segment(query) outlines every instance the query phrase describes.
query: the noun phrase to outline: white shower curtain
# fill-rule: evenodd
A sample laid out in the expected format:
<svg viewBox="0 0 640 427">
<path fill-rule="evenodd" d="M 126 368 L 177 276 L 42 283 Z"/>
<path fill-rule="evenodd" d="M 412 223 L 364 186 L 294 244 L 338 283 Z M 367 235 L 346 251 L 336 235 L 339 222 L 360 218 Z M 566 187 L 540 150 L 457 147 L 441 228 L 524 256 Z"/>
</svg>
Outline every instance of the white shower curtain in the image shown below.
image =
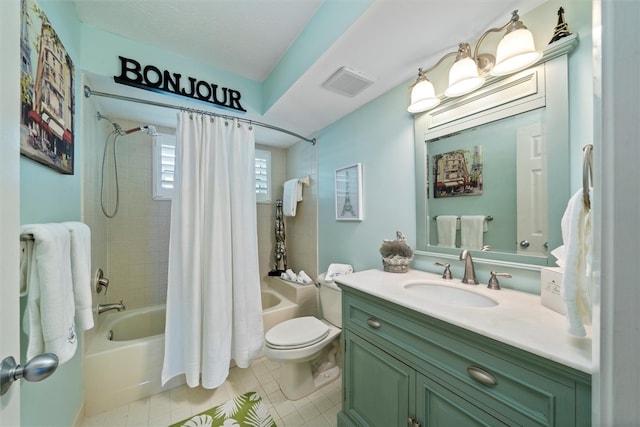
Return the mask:
<svg viewBox="0 0 640 427">
<path fill-rule="evenodd" d="M 258 265 L 254 158 L 255 154 L 254 133 L 245 125 L 219 118 L 185 112 L 180 112 L 178 118 L 175 177 L 175 194 L 172 202 L 164 366 L 162 372 L 163 385 L 173 377 L 185 373 L 188 386 L 195 387 L 201 383 L 204 388 L 216 388 L 227 379 L 231 358 L 240 367 L 248 367 L 254 357 L 258 355 L 263 345 L 263 329 Z"/>
</svg>

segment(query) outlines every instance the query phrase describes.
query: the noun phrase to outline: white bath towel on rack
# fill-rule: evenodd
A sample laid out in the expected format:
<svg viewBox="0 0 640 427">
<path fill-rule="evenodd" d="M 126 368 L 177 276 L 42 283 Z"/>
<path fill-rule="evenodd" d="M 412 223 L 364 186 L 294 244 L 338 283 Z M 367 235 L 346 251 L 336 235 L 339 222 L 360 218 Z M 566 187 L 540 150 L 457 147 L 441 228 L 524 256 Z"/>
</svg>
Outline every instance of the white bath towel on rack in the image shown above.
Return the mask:
<svg viewBox="0 0 640 427">
<path fill-rule="evenodd" d="M 283 214 L 286 216 L 295 216 L 297 209 L 297 203 L 303 200 L 302 195 L 302 184 L 297 178 L 288 180 L 284 183 L 283 194 Z"/>
<path fill-rule="evenodd" d="M 458 217 L 451 215 L 438 215 L 436 218 L 437 233 L 438 241 L 438 246 L 443 247 L 455 247 L 456 241 L 456 231 L 458 227 Z"/>
<path fill-rule="evenodd" d="M 81 222 L 66 222 L 62 223 L 68 228 L 70 234 L 71 264 L 72 280 L 75 305 L 75 312 L 76 326 L 81 330 L 86 330 L 90 329 L 94 326 L 92 305 L 91 272 L 91 233 L 89 227 L 85 224 Z"/>
<path fill-rule="evenodd" d="M 561 292 L 565 305 L 569 327 L 568 332 L 573 335 L 582 337 L 586 335 L 585 324 L 590 324 L 592 312 L 591 256 L 592 235 L 590 210 L 586 209 L 583 200 L 583 190 L 581 189 L 573 195 L 569 201 L 561 222 L 562 235 L 564 246 L 564 269 Z"/>
<path fill-rule="evenodd" d="M 483 233 L 487 231 L 486 216 L 482 215 L 471 215 L 467 216 L 461 216 L 460 220 L 461 238 L 461 248 L 468 249 L 481 250 L 483 246 Z"/>
<path fill-rule="evenodd" d="M 22 226 L 21 233 L 33 235 L 34 242 L 29 275 L 27 302 L 23 320 L 23 328 L 28 337 L 26 356 L 27 360 L 45 351 L 54 353 L 58 356 L 60 365 L 73 357 L 77 347 L 77 341 L 74 323 L 75 306 L 72 286 L 70 236 L 68 229 L 63 224 L 53 224 L 34 224 Z"/>
<path fill-rule="evenodd" d="M 33 250 L 34 241 L 30 238 L 25 240 L 21 240 L 20 245 L 20 297 L 24 297 L 28 294 L 29 284 L 29 278 L 31 262 L 32 262 Z"/>
</svg>

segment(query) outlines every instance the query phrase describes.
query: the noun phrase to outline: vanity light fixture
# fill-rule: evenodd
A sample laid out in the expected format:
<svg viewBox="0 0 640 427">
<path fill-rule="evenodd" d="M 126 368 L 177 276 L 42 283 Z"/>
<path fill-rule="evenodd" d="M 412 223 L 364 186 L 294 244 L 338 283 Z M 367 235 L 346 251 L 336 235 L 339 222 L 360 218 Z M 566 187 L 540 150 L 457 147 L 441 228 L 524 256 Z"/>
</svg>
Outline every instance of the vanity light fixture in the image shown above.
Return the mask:
<svg viewBox="0 0 640 427">
<path fill-rule="evenodd" d="M 434 85 L 426 78 L 426 73 L 438 67 L 445 59 L 455 55 L 456 59 L 449 71 L 449 85 L 444 92 L 445 97 L 456 97 L 468 94 L 482 86 L 485 81 L 484 75 L 488 73 L 494 76 L 504 76 L 525 69 L 539 60 L 542 56 L 542 52 L 535 49 L 533 36 L 520 19 L 516 9 L 512 14 L 511 18 L 503 27 L 489 29 L 478 39 L 472 56 L 470 44 L 461 42 L 457 52 L 451 52 L 446 54 L 434 65 L 425 71 L 419 67 L 418 77 L 411 90 L 411 103 L 407 110 L 411 113 L 419 113 L 434 108 L 440 103 L 440 99 L 436 96 Z M 478 52 L 480 46 L 489 33 L 506 31 L 498 46 L 495 55 Z"/>
</svg>

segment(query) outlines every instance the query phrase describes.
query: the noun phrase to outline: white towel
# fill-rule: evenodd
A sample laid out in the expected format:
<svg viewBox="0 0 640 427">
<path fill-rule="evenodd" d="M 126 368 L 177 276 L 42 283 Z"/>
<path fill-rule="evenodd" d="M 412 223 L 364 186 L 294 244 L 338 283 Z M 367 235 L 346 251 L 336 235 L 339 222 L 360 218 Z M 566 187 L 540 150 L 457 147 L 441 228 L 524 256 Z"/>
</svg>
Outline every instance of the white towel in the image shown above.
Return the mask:
<svg viewBox="0 0 640 427">
<path fill-rule="evenodd" d="M 297 178 L 295 179 L 288 180 L 284 183 L 283 196 L 283 214 L 286 216 L 295 216 L 297 208 L 297 202 L 302 201 L 302 184 Z"/>
<path fill-rule="evenodd" d="M 472 215 L 470 216 L 461 216 L 460 222 L 461 236 L 461 248 L 468 249 L 481 250 L 483 246 L 483 233 L 487 231 L 486 224 L 486 217 L 481 215 Z"/>
<path fill-rule="evenodd" d="M 334 281 L 335 278 L 341 275 L 353 273 L 353 267 L 349 264 L 332 263 L 329 266 L 325 276 L 325 281 Z"/>
<path fill-rule="evenodd" d="M 293 270 L 289 268 L 285 271 L 286 277 L 289 280 L 293 281 L 297 281 L 297 276 L 293 271 Z"/>
<path fill-rule="evenodd" d="M 574 336 L 586 336 L 585 324 L 590 324 L 592 311 L 591 255 L 592 236 L 590 211 L 583 206 L 583 192 L 581 188 L 569 201 L 561 222 L 562 235 L 564 246 L 564 269 L 561 292 L 566 308 L 566 315 L 569 325 L 568 332 Z"/>
<path fill-rule="evenodd" d="M 45 351 L 54 353 L 58 356 L 60 365 L 71 359 L 77 349 L 77 340 L 74 325 L 75 306 L 72 286 L 70 236 L 68 229 L 63 224 L 34 224 L 22 226 L 21 234 L 32 234 L 34 238 L 29 277 L 29 289 L 23 323 L 23 328 L 28 337 L 26 356 L 28 360 Z"/>
<path fill-rule="evenodd" d="M 455 247 L 456 239 L 456 232 L 458 221 L 458 217 L 451 215 L 438 215 L 436 218 L 437 233 L 438 241 L 438 246 L 445 247 Z"/>
<path fill-rule="evenodd" d="M 297 282 L 304 284 L 309 284 L 313 282 L 311 278 L 303 271 L 305 270 L 301 270 L 298 274 Z"/>
<path fill-rule="evenodd" d="M 31 262 L 32 262 L 33 248 L 34 241 L 32 239 L 28 239 L 28 240 L 20 242 L 20 248 L 21 252 L 20 257 L 20 297 L 23 297 L 27 295 L 29 287 L 29 278 Z"/>
<path fill-rule="evenodd" d="M 75 313 L 76 326 L 81 330 L 86 330 L 91 329 L 94 325 L 92 305 L 91 272 L 91 235 L 89 227 L 85 224 L 80 222 L 63 222 L 70 232 L 71 256 L 71 266 L 72 278 L 75 306 Z"/>
</svg>

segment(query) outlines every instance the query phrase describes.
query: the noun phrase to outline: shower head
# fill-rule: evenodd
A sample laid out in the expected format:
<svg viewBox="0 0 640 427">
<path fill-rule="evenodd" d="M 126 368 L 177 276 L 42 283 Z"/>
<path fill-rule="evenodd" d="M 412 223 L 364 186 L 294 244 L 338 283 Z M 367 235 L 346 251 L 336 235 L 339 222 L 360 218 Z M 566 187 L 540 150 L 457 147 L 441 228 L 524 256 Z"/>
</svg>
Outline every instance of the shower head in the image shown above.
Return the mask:
<svg viewBox="0 0 640 427">
<path fill-rule="evenodd" d="M 145 131 L 151 136 L 157 136 L 159 135 L 154 125 L 145 125 L 141 127 L 144 128 L 144 132 Z"/>
<path fill-rule="evenodd" d="M 151 136 L 157 136 L 158 134 L 157 130 L 156 130 L 155 126 L 149 125 L 144 125 L 137 127 L 124 131 L 121 132 L 122 135 L 126 135 L 137 132 L 141 131 L 145 132 Z"/>
</svg>

